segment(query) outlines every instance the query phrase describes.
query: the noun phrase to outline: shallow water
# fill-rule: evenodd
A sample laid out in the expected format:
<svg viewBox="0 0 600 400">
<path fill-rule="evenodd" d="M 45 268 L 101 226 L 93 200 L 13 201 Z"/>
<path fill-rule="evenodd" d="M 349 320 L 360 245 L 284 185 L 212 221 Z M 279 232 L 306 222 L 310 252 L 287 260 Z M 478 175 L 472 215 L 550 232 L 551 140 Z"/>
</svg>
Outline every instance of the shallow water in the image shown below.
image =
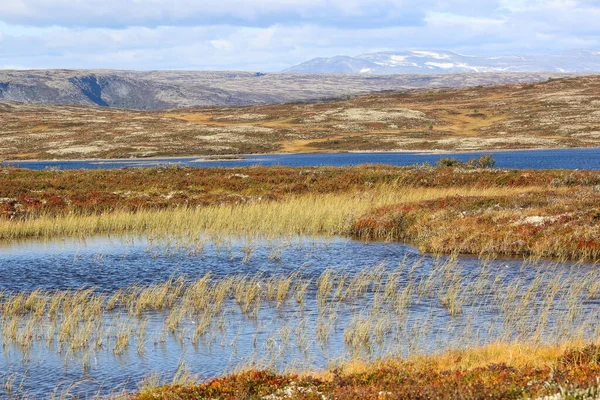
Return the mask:
<svg viewBox="0 0 600 400">
<path fill-rule="evenodd" d="M 70 343 L 59 345 L 58 332 L 48 333 L 52 323 L 48 318 L 20 317 L 17 341 L 2 337 L 3 353 L 0 357 L 1 379 L 15 380 L 14 387 L 22 383 L 21 392 L 42 397 L 56 389 L 65 391 L 72 382 L 79 383 L 68 392 L 87 396 L 109 393 L 123 389 L 134 390 L 142 378 L 159 373 L 163 380 L 170 380 L 184 364 L 186 371 L 202 378 L 220 375 L 248 365 L 285 370 L 291 368 L 324 368 L 336 362 L 354 357 L 369 359 L 396 354 L 428 353 L 504 339 L 523 338 L 539 334 L 539 341 L 550 342 L 572 336 L 590 337 L 598 333 L 598 298 L 589 288 L 600 276 L 594 265 L 545 262 L 524 263 L 519 260 L 497 260 L 486 262 L 468 256 L 455 261 L 420 255 L 413 247 L 397 243 L 366 243 L 340 238 L 306 238 L 248 242 L 236 238 L 187 248 L 163 241 L 150 241 L 144 238 L 115 238 L 97 237 L 84 242 L 75 240 L 15 243 L 0 247 L 0 291 L 25 292 L 37 289 L 54 290 L 93 288 L 99 295 L 134 285 L 151 285 L 181 276 L 188 282 L 196 281 L 210 271 L 214 283 L 228 276 L 260 276 L 255 285 L 264 285 L 270 278 L 293 276 L 295 281 L 308 283 L 304 304 L 299 304 L 292 296 L 281 305 L 263 298 L 246 313 L 233 297 L 226 298 L 219 312 L 210 318 L 210 326 L 202 335 L 195 335 L 196 328 L 202 321 L 203 314 L 185 315 L 174 332 L 165 332 L 165 321 L 174 310 L 147 311 L 142 315 L 131 315 L 124 308 L 104 313 L 98 323 L 102 328 L 103 345 L 70 349 Z M 334 298 L 335 286 L 322 303 L 319 299 L 319 278 L 327 275 L 329 270 L 337 284 L 346 278 L 345 291 L 350 293 L 364 283 L 364 290 L 340 299 Z M 120 329 L 132 330 L 128 347 L 120 354 L 115 354 L 116 337 Z M 33 344 L 28 347 L 17 344 L 30 320 L 36 323 Z M 355 339 L 362 322 L 369 324 L 369 338 L 366 342 Z M 137 346 L 139 327 L 146 320 L 148 325 L 142 346 Z M 454 314 L 452 310 L 452 296 L 458 296 L 460 310 Z M 387 286 L 394 279 L 394 295 L 388 296 Z M 3 317 L 2 325 L 10 323 Z"/>
<path fill-rule="evenodd" d="M 42 242 L 30 241 L 0 245 L 0 290 L 5 289 L 20 291 L 39 289 L 60 289 L 94 287 L 101 291 L 118 289 L 134 284 L 144 285 L 166 281 L 173 275 L 185 275 L 192 279 L 201 277 L 209 271 L 218 276 L 263 272 L 267 275 L 297 271 L 300 267 L 305 274 L 316 276 L 329 266 L 353 272 L 382 263 L 396 265 L 405 255 L 411 260 L 421 258 L 418 250 L 404 244 L 379 242 L 367 243 L 340 238 L 303 238 L 269 241 L 229 239 L 222 242 L 206 241 L 201 248 L 177 248 L 177 243 L 161 241 L 153 242 L 146 239 L 134 237 L 124 238 L 97 237 L 86 240 L 70 239 Z M 251 256 L 245 261 L 248 251 Z"/>
<path fill-rule="evenodd" d="M 441 157 L 451 157 L 465 161 L 490 152 L 438 154 L 431 154 L 404 152 L 398 153 L 390 152 L 388 153 L 351 153 L 250 155 L 238 160 L 211 161 L 195 157 L 152 159 L 110 160 L 102 161 L 93 160 L 87 161 L 30 161 L 18 162 L 14 164 L 26 168 L 38 170 L 47 168 L 74 169 L 142 168 L 173 165 L 200 167 L 238 167 L 256 165 L 276 166 L 277 165 L 298 167 L 315 166 L 348 166 L 366 164 L 384 164 L 404 166 L 427 163 L 436 164 Z M 600 169 L 600 148 L 583 149 L 499 151 L 493 153 L 498 168 L 528 169 L 581 169 L 596 170 Z"/>
</svg>

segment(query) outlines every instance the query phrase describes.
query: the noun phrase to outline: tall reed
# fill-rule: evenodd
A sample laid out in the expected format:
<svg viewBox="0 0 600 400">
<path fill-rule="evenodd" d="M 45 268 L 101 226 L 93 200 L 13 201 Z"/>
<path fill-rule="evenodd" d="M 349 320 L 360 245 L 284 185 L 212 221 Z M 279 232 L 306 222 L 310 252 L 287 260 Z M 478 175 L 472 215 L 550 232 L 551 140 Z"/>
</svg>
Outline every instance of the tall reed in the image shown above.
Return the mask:
<svg viewBox="0 0 600 400">
<path fill-rule="evenodd" d="M 155 211 L 141 210 L 136 212 L 124 211 L 115 211 L 97 215 L 76 215 L 46 216 L 14 221 L 0 219 L 0 240 L 12 240 L 28 238 L 85 237 L 101 234 L 121 234 L 128 233 L 152 236 L 178 235 L 198 238 L 202 232 L 223 235 L 255 235 L 268 237 L 291 235 L 338 235 L 347 233 L 353 220 L 372 208 L 401 203 L 407 203 L 459 195 L 466 196 L 477 195 L 481 196 L 514 195 L 528 191 L 543 190 L 539 187 L 499 188 L 409 188 L 386 184 L 371 188 L 369 191 L 300 196 L 278 201 L 253 202 L 248 204 L 213 206 L 191 208 L 185 207 Z"/>
</svg>

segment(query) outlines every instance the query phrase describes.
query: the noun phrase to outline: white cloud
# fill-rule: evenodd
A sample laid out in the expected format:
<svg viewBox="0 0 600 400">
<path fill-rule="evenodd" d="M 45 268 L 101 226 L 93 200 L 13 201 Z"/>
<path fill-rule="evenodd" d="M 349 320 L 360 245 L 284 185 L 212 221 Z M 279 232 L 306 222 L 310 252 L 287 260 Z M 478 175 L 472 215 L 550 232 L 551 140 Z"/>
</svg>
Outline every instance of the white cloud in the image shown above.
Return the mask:
<svg viewBox="0 0 600 400">
<path fill-rule="evenodd" d="M 215 49 L 222 50 L 226 50 L 231 48 L 231 42 L 230 42 L 227 40 L 211 40 L 210 43 Z"/>
<path fill-rule="evenodd" d="M 238 69 L 276 71 L 311 58 L 338 55 L 353 55 L 384 50 L 423 49 L 427 50 L 446 49 L 468 54 L 501 54 L 527 52 L 556 52 L 572 48 L 600 49 L 600 5 L 597 0 L 449 0 L 425 0 L 418 2 L 406 0 L 257 0 L 251 1 L 225 0 L 3 0 L 0 15 L 0 65 L 22 65 L 39 68 L 110 68 L 157 69 L 161 68 Z"/>
<path fill-rule="evenodd" d="M 187 25 L 221 23 L 243 26 L 268 26 L 276 22 L 302 23 L 316 21 L 322 24 L 336 25 L 345 18 L 350 18 L 359 23 L 380 24 L 384 21 L 399 23 L 404 15 L 414 15 L 407 10 L 415 9 L 422 13 L 422 6 L 417 7 L 408 0 L 374 0 L 368 1 L 352 0 L 214 0 L 81 0 L 3 0 L 1 19 L 10 24 L 81 26 L 155 26 L 164 24 Z M 404 22 L 412 23 L 410 18 Z"/>
</svg>

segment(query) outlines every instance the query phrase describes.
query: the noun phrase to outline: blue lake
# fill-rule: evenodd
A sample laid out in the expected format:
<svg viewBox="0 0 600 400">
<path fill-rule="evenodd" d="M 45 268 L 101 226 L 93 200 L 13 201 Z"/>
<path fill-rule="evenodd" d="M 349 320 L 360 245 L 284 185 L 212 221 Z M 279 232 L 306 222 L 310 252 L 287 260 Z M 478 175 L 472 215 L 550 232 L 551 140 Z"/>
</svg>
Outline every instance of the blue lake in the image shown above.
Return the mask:
<svg viewBox="0 0 600 400">
<path fill-rule="evenodd" d="M 298 167 L 307 166 L 347 166 L 365 164 L 384 164 L 404 166 L 427 163 L 434 164 L 442 157 L 451 157 L 465 161 L 483 154 L 493 154 L 498 168 L 522 169 L 577 169 L 600 170 L 600 148 L 588 149 L 530 150 L 468 153 L 429 154 L 416 152 L 412 153 L 403 152 L 399 153 L 340 153 L 318 154 L 282 154 L 250 155 L 234 160 L 212 160 L 195 157 L 179 158 L 69 161 L 31 161 L 15 162 L 11 164 L 25 168 L 40 170 L 47 168 L 78 169 L 138 168 L 171 165 L 202 167 L 234 167 L 258 165 L 272 166 L 277 165 Z"/>
<path fill-rule="evenodd" d="M 52 318 L 48 312 L 37 314 L 26 312 L 14 315 L 0 311 L 0 382 L 15 382 L 19 392 L 10 394 L 0 384 L 0 397 L 49 398 L 55 390 L 58 398 L 106 396 L 125 390 L 134 392 L 143 379 L 157 373 L 161 381 L 171 381 L 183 364 L 187 372 L 201 379 L 222 375 L 246 366 L 279 370 L 318 370 L 357 357 L 367 361 L 387 356 L 431 353 L 501 341 L 536 340 L 545 344 L 572 338 L 597 338 L 600 331 L 600 298 L 594 284 L 600 280 L 600 272 L 594 265 L 510 259 L 482 260 L 472 257 L 440 258 L 419 254 L 414 248 L 398 243 L 366 243 L 343 238 L 294 238 L 249 242 L 235 237 L 188 248 L 173 241 L 151 241 L 142 237 L 96 237 L 83 240 L 30 241 L 0 244 L 0 295 L 5 305 L 14 293 L 27 293 L 40 288 L 43 297 L 61 290 L 64 295 L 73 289 L 91 288 L 85 297 L 111 296 L 121 290 L 132 294 L 138 288 L 172 280 L 174 289 L 180 281 L 191 285 L 209 274 L 211 286 L 199 286 L 193 293 L 207 293 L 213 300 L 203 309 L 186 308 L 183 294 L 170 307 L 137 313 L 124 299 L 113 309 L 94 314 L 91 329 L 83 321 L 73 326 L 65 309 Z M 280 303 L 269 297 L 269 280 L 290 277 L 289 295 Z M 245 286 L 231 285 L 220 303 L 215 285 L 228 279 L 247 280 Z M 355 329 L 368 323 L 368 338 L 356 342 Z M 117 337 L 126 331 L 127 347 L 117 352 Z M 251 288 L 259 288 L 250 309 L 244 310 Z M 171 317 L 180 319 L 169 329 Z"/>
</svg>

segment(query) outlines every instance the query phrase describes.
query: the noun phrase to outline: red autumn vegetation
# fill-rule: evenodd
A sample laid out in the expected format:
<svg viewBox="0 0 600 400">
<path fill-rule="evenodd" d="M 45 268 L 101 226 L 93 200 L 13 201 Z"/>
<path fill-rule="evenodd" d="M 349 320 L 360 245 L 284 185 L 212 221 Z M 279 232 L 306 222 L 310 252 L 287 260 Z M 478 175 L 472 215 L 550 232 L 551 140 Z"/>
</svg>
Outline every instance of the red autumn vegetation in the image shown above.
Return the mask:
<svg viewBox="0 0 600 400">
<path fill-rule="evenodd" d="M 595 398 L 598 394 L 598 377 L 600 373 L 600 348 L 594 344 L 586 347 L 567 350 L 549 363 L 533 363 L 516 367 L 502 363 L 472 368 L 437 368 L 433 365 L 408 361 L 380 362 L 367 367 L 364 371 L 348 373 L 335 369 L 330 377 L 287 375 L 281 375 L 266 371 L 251 371 L 215 379 L 196 385 L 167 385 L 162 387 L 147 389 L 133 396 L 132 400 L 169 399 L 259 399 L 263 398 L 278 399 L 337 399 L 342 400 L 375 399 L 520 399 L 560 394 L 565 398 Z"/>
<path fill-rule="evenodd" d="M 399 240 L 416 244 L 423 252 L 440 253 L 455 252 L 492 255 L 528 255 L 577 259 L 598 259 L 600 254 L 600 174 L 596 171 L 543 170 L 537 171 L 418 166 L 414 167 L 397 167 L 377 165 L 355 167 L 319 167 L 301 168 L 281 167 L 203 168 L 176 167 L 143 169 L 56 171 L 35 171 L 7 168 L 0 171 L 0 221 L 53 216 L 101 214 L 114 211 L 157 210 L 171 208 L 286 200 L 295 196 L 337 193 L 376 193 L 380 185 L 400 191 L 406 188 L 442 188 L 469 189 L 470 196 L 454 196 L 419 202 L 411 202 L 372 209 L 352 222 L 348 235 L 370 240 Z M 493 196 L 472 196 L 473 189 L 498 189 Z M 524 192 L 517 195 L 507 189 L 522 188 Z"/>
<path fill-rule="evenodd" d="M 292 168 L 288 167 L 203 168 L 177 167 L 142 169 L 53 171 L 36 171 L 8 168 L 0 169 L 0 213 L 6 218 L 15 218 L 49 214 L 77 213 L 82 214 L 98 213 L 119 209 L 124 210 L 159 209 L 184 205 L 190 206 L 239 203 L 263 200 L 280 200 L 296 195 L 333 193 L 365 190 L 379 184 L 396 184 L 398 188 L 407 187 L 447 188 L 454 187 L 484 188 L 495 187 L 502 188 L 540 186 L 549 188 L 564 187 L 582 187 L 591 188 L 600 185 L 600 174 L 594 171 L 564 171 L 482 170 L 450 168 L 370 166 L 340 168 L 329 167 Z"/>
<path fill-rule="evenodd" d="M 406 241 L 419 246 L 422 251 L 434 253 L 448 253 L 452 252 L 495 255 L 531 255 L 552 257 L 596 259 L 600 258 L 600 192 L 588 188 L 576 187 L 566 192 L 553 190 L 510 196 L 486 197 L 451 197 L 411 204 L 403 204 L 375 209 L 354 222 L 351 232 L 352 236 L 371 240 L 378 239 Z"/>
</svg>

